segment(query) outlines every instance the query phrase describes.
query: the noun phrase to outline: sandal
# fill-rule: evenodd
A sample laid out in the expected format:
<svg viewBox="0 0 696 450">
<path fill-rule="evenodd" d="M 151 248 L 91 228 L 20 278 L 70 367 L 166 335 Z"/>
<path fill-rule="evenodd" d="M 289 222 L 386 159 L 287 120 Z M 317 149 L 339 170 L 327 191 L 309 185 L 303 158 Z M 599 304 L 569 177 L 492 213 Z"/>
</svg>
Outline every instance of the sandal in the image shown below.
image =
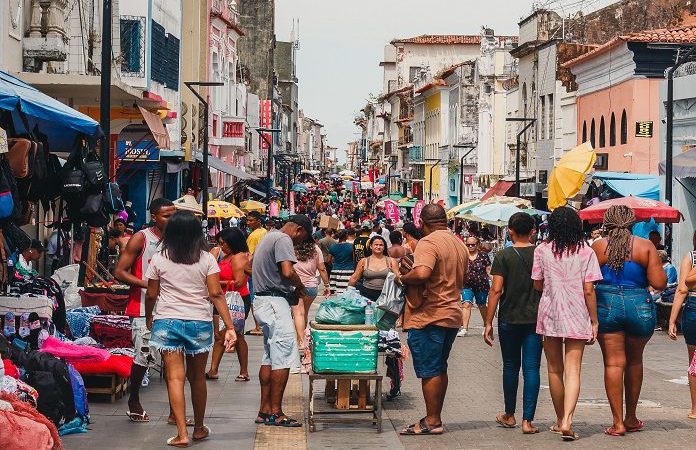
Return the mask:
<svg viewBox="0 0 696 450">
<path fill-rule="evenodd" d="M 432 428 L 429 428 L 423 417 L 418 423 L 419 429 L 415 430 L 416 424 L 412 424 L 405 428 L 399 433 L 402 435 L 440 435 L 444 433 L 444 428 L 441 424 Z"/>
<path fill-rule="evenodd" d="M 257 415 L 257 417 L 254 422 L 256 424 L 262 424 L 266 423 L 270 415 L 271 414 L 264 413 L 259 411 L 259 412 Z"/>
<path fill-rule="evenodd" d="M 206 380 L 218 380 L 219 378 L 219 376 L 212 376 L 210 375 L 206 372 L 205 376 Z"/>
<path fill-rule="evenodd" d="M 640 420 L 638 420 L 638 424 L 636 426 L 632 427 L 626 427 L 626 432 L 630 433 L 637 432 L 641 431 L 644 427 L 644 422 Z"/>
<path fill-rule="evenodd" d="M 248 376 L 244 376 L 240 374 L 235 379 L 236 382 L 246 382 L 250 381 L 250 377 L 247 375 Z"/>
<path fill-rule="evenodd" d="M 563 441 L 574 441 L 579 440 L 580 436 L 572 430 L 570 430 L 570 434 L 567 434 L 564 432 L 561 433 L 561 438 L 562 436 Z"/>
<path fill-rule="evenodd" d="M 194 420 L 189 418 L 187 418 L 186 421 L 186 426 L 189 427 L 194 426 Z M 176 425 L 176 421 L 170 418 L 167 419 L 167 424 L 170 425 Z"/>
<path fill-rule="evenodd" d="M 503 415 L 501 414 L 497 416 L 496 417 L 496 423 L 500 425 L 505 428 L 514 428 L 516 427 L 516 423 L 512 425 L 506 422 L 502 419 Z"/>
<path fill-rule="evenodd" d="M 207 439 L 210 436 L 211 432 L 210 428 L 208 426 L 204 425 L 201 427 L 199 427 L 205 431 L 205 435 L 204 435 L 201 437 L 193 437 L 193 441 L 199 441 Z M 195 429 L 197 428 L 194 428 L 194 432 L 195 434 Z"/>
<path fill-rule="evenodd" d="M 293 428 L 302 427 L 302 424 L 296 420 L 288 417 L 284 415 L 279 415 L 281 416 L 275 416 L 276 420 L 274 421 L 274 425 L 276 426 L 287 427 Z M 278 420 L 277 421 L 278 417 L 282 417 L 282 419 Z"/>
<path fill-rule="evenodd" d="M 174 440 L 178 438 L 178 436 L 173 436 L 175 437 L 168 438 L 166 442 L 168 446 L 171 446 L 181 448 L 186 448 L 190 445 L 189 444 L 188 442 L 174 443 Z"/>
<path fill-rule="evenodd" d="M 555 434 L 562 435 L 562 431 L 560 429 L 557 425 L 550 426 L 548 431 L 553 433 Z"/>
<path fill-rule="evenodd" d="M 149 417 L 145 411 L 142 412 L 144 413 L 136 413 L 128 411 L 126 413 L 131 422 L 141 422 L 145 423 L 150 421 Z"/>
<path fill-rule="evenodd" d="M 688 414 L 688 419 L 696 419 L 696 414 Z"/>
<path fill-rule="evenodd" d="M 625 432 L 617 432 L 613 426 L 605 429 L 604 430 L 604 434 L 611 436 L 616 436 L 616 437 L 625 435 Z"/>
</svg>

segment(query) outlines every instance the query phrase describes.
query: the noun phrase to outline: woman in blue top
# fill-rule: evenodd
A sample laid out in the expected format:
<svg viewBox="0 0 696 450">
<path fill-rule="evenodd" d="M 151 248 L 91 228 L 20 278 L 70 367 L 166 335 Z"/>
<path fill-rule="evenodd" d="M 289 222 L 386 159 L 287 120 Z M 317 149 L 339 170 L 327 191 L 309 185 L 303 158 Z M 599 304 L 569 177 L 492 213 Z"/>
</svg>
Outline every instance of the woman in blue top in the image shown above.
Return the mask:
<svg viewBox="0 0 696 450">
<path fill-rule="evenodd" d="M 656 321 L 656 305 L 647 287 L 662 291 L 666 285 L 666 276 L 655 247 L 649 240 L 633 236 L 630 229 L 636 221 L 633 210 L 625 206 L 612 206 L 604 215 L 604 226 L 607 232 L 607 238 L 597 240 L 592 247 L 596 254 L 601 267 L 603 278 L 596 287 L 599 330 L 598 338 L 603 354 L 605 387 L 613 417 L 613 425 L 605 430 L 606 435 L 621 436 L 628 432 L 640 431 L 644 425 L 635 415 L 643 380 L 643 351 L 654 332 Z M 623 416 L 623 398 L 625 388 L 626 412 Z"/>
<path fill-rule="evenodd" d="M 680 311 L 682 311 L 682 319 L 681 328 L 687 347 L 689 362 L 691 362 L 696 350 L 696 232 L 694 232 L 693 239 L 694 250 L 685 255 L 681 263 L 679 275 L 679 282 L 677 290 L 675 294 L 669 321 L 669 334 L 670 338 L 676 341 L 677 337 L 677 326 L 676 324 Z M 691 408 L 688 418 L 692 419 L 696 419 L 696 377 L 689 375 L 688 377 L 690 390 L 691 402 Z M 683 311 L 681 305 L 684 304 Z"/>
<path fill-rule="evenodd" d="M 337 235 L 338 243 L 334 244 L 329 248 L 329 252 L 332 256 L 333 265 L 330 277 L 330 282 L 332 294 L 341 293 L 347 288 L 349 281 L 355 269 L 355 264 L 353 258 L 353 244 L 347 241 L 349 231 L 345 230 L 340 230 Z"/>
</svg>

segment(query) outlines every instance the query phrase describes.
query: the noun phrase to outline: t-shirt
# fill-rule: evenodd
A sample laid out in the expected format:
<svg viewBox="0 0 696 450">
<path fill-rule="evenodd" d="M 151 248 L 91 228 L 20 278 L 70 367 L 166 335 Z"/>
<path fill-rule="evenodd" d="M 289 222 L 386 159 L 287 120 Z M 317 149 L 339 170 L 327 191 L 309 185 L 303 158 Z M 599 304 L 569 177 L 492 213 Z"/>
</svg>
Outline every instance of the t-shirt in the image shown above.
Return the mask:
<svg viewBox="0 0 696 450">
<path fill-rule="evenodd" d="M 317 276 L 318 267 L 324 263 L 324 257 L 319 247 L 315 245 L 316 253 L 314 257 L 305 261 L 298 261 L 294 267 L 302 283 L 305 287 L 314 288 L 318 287 L 319 284 Z"/>
<path fill-rule="evenodd" d="M 370 238 L 366 236 L 359 236 L 354 240 L 353 245 L 353 260 L 355 265 L 362 259 L 366 256 L 366 252 Z"/>
<path fill-rule="evenodd" d="M 346 242 L 341 243 L 336 243 L 329 248 L 329 253 L 333 256 L 332 269 L 333 271 L 340 270 L 348 270 L 352 271 L 355 270 L 355 265 L 353 257 L 353 244 Z"/>
<path fill-rule="evenodd" d="M 153 312 L 153 319 L 173 319 L 207 321 L 212 321 L 212 310 L 207 287 L 207 277 L 220 271 L 219 267 L 214 257 L 208 252 L 201 252 L 201 256 L 198 262 L 191 265 L 174 263 L 159 251 L 153 255 L 145 276 L 146 279 L 160 280 L 160 293 Z"/>
<path fill-rule="evenodd" d="M 324 260 L 326 260 L 328 255 L 329 255 L 329 248 L 333 245 L 337 243 L 337 242 L 334 238 L 327 236 L 318 241 L 318 245 L 321 250 L 322 254 L 323 254 Z"/>
<path fill-rule="evenodd" d="M 536 324 L 540 293 L 534 290 L 531 276 L 534 257 L 535 246 L 517 248 L 509 247 L 499 251 L 496 255 L 491 268 L 491 275 L 501 276 L 504 280 L 503 289 L 499 305 L 498 317 L 500 321 L 513 324 Z"/>
<path fill-rule="evenodd" d="M 292 239 L 285 233 L 277 230 L 272 230 L 261 240 L 256 249 L 252 263 L 252 278 L 254 291 L 257 293 L 267 291 L 280 291 L 284 293 L 288 293 L 293 291 L 293 287 L 288 280 L 282 277 L 279 264 L 284 261 L 297 262 L 294 250 Z"/>
<path fill-rule="evenodd" d="M 491 264 L 489 256 L 481 252 L 479 252 L 474 260 L 469 260 L 469 268 L 465 285 L 465 287 L 475 291 L 488 291 L 490 287 L 489 278 L 486 270 Z"/>
<path fill-rule="evenodd" d="M 429 325 L 436 325 L 449 328 L 460 328 L 462 321 L 461 296 L 468 264 L 468 252 L 463 243 L 448 230 L 438 230 L 430 234 L 419 241 L 415 250 L 413 267 L 425 266 L 432 270 L 432 274 L 423 287 L 422 298 L 414 300 L 423 302 L 415 308 L 408 297 L 404 318 L 404 329 L 422 329 Z"/>
<path fill-rule="evenodd" d="M 247 243 L 249 250 L 250 254 L 254 254 L 255 250 L 259 243 L 262 239 L 267 233 L 267 229 L 261 227 L 251 232 L 247 238 Z"/>
</svg>

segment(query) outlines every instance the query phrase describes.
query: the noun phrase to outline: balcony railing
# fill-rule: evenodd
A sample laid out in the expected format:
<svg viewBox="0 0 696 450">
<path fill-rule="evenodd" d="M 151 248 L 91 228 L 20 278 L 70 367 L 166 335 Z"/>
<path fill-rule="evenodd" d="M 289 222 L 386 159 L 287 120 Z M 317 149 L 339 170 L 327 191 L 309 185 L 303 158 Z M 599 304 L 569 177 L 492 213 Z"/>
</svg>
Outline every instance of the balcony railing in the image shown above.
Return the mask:
<svg viewBox="0 0 696 450">
<path fill-rule="evenodd" d="M 414 107 L 412 102 L 408 102 L 406 103 L 402 103 L 399 113 L 399 120 L 406 120 L 412 118 L 414 114 Z"/>
<path fill-rule="evenodd" d="M 409 161 L 412 162 L 423 162 L 423 148 L 419 146 L 414 146 L 409 149 Z"/>
<path fill-rule="evenodd" d="M 405 127 L 400 131 L 399 136 L 399 147 L 401 147 L 409 145 L 413 143 L 413 133 L 411 127 Z"/>
<path fill-rule="evenodd" d="M 235 9 L 231 7 L 222 0 L 213 0 L 210 13 L 212 17 L 218 17 L 224 21 L 230 26 L 236 28 L 240 28 L 240 17 L 239 13 Z"/>
</svg>

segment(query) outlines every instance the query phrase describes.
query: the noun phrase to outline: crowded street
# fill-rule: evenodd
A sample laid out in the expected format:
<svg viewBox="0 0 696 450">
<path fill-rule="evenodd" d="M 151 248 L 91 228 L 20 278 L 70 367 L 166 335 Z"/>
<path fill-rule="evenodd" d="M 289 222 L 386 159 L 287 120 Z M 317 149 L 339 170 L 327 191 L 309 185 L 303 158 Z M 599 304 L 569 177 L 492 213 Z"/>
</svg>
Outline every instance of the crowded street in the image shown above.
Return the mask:
<svg viewBox="0 0 696 450">
<path fill-rule="evenodd" d="M 159 448 L 239 449 L 555 449 L 562 445 L 585 449 L 691 449 L 696 435 L 696 89 L 696 2 L 685 0 L 513 0 L 495 10 L 471 0 L 320 2 L 305 0 L 0 0 L 0 450 L 133 450 Z"/>
</svg>

